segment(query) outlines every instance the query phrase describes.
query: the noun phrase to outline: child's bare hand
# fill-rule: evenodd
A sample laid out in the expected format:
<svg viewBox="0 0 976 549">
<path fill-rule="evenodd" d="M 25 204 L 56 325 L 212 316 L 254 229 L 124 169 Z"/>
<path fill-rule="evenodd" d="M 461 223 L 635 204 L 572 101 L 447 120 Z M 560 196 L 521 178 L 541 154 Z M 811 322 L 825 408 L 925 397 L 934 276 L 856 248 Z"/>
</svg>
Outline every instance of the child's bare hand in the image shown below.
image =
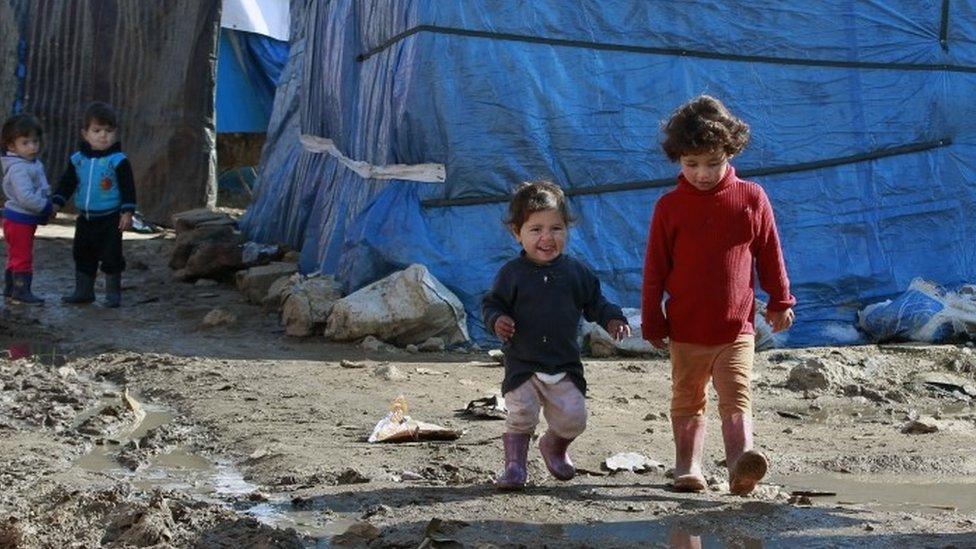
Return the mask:
<svg viewBox="0 0 976 549">
<path fill-rule="evenodd" d="M 494 326 L 494 333 L 503 342 L 507 342 L 515 333 L 515 320 L 506 315 L 501 315 L 496 319 Z"/>
<path fill-rule="evenodd" d="M 122 232 L 132 227 L 132 220 L 133 214 L 130 212 L 125 212 L 120 215 L 120 218 L 118 228 L 119 231 Z"/>
<path fill-rule="evenodd" d="M 609 321 L 606 328 L 610 335 L 616 340 L 621 340 L 631 335 L 631 330 L 627 322 L 619 319 L 614 319 Z"/>
<path fill-rule="evenodd" d="M 774 333 L 789 329 L 792 325 L 795 319 L 795 314 L 792 308 L 781 311 L 767 311 L 765 317 L 767 321 L 771 326 Z"/>
<path fill-rule="evenodd" d="M 652 346 L 658 349 L 667 349 L 667 342 L 666 338 L 658 338 L 654 339 L 647 340 L 652 344 Z"/>
</svg>

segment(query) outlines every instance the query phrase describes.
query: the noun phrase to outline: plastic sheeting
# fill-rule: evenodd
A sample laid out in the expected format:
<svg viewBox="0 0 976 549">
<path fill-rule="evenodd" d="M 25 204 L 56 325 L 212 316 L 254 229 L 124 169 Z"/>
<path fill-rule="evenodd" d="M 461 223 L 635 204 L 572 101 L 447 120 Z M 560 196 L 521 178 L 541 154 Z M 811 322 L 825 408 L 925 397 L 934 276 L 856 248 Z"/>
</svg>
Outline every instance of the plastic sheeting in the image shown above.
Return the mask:
<svg viewBox="0 0 976 549">
<path fill-rule="evenodd" d="M 288 43 L 258 34 L 221 28 L 218 51 L 216 99 L 216 127 L 218 133 L 231 132 L 265 132 L 271 115 L 275 91 L 281 74 L 288 57 Z"/>
<path fill-rule="evenodd" d="M 103 1 L 0 0 L 0 31 L 8 30 L 10 12 L 15 14 L 18 46 L 18 81 L 14 109 L 30 111 L 40 118 L 45 128 L 44 145 L 41 155 L 51 181 L 57 181 L 66 166 L 70 151 L 77 147 L 82 113 L 89 101 L 108 101 L 120 110 L 120 138 L 133 167 L 140 211 L 153 222 L 169 224 L 171 213 L 214 204 L 216 192 L 213 111 L 214 97 L 214 60 L 216 51 L 219 9 L 219 0 L 172 0 L 164 3 L 133 0 Z M 0 88 L 5 102 L 9 100 L 4 78 L 0 76 Z M 5 73 L 11 60 L 5 58 L 0 67 Z M 8 43 L 11 38 L 4 36 L 0 44 Z"/>
<path fill-rule="evenodd" d="M 953 2 L 944 20 L 941 2 L 783 2 L 771 7 L 748 2 L 583 1 L 577 2 L 496 0 L 480 2 L 403 0 L 378 3 L 342 1 L 308 4 L 276 103 L 255 202 L 242 224 L 250 237 L 302 245 L 302 269 L 335 273 L 347 292 L 413 263 L 422 263 L 464 302 L 474 338 L 487 338 L 477 309 L 499 266 L 519 249 L 502 224 L 505 196 L 522 180 L 547 176 L 568 189 L 578 219 L 567 249 L 595 267 L 610 298 L 625 306 L 638 306 L 643 254 L 651 211 L 678 171 L 659 150 L 659 126 L 677 105 L 700 93 L 715 95 L 752 126 L 753 142 L 734 162 L 740 174 L 754 172 L 773 202 L 797 303 L 798 324 L 778 342 L 793 346 L 863 341 L 855 326 L 857 309 L 900 292 L 917 276 L 948 287 L 976 279 L 976 217 L 968 214 L 976 208 L 976 115 L 976 6 Z M 441 163 L 447 167 L 443 184 L 362 179 L 327 156 L 305 152 L 297 142 L 301 133 L 329 138 L 346 157 L 376 165 Z"/>
</svg>

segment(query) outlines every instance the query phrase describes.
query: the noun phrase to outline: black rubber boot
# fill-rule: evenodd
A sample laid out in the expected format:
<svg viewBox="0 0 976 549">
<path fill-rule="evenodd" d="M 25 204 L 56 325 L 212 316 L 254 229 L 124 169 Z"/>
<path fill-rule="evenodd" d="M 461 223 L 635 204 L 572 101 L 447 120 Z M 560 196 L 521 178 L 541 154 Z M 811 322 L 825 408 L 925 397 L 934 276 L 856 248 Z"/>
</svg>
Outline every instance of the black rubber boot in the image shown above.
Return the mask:
<svg viewBox="0 0 976 549">
<path fill-rule="evenodd" d="M 75 288 L 73 293 L 67 296 L 62 297 L 62 302 L 72 304 L 87 304 L 95 301 L 94 290 L 95 278 L 91 275 L 76 271 L 75 276 Z"/>
<path fill-rule="evenodd" d="M 112 308 L 118 308 L 121 303 L 121 273 L 105 275 L 106 292 L 105 299 L 103 303 L 105 307 Z"/>
<path fill-rule="evenodd" d="M 3 293 L 4 297 L 11 297 L 13 290 L 13 272 L 9 269 L 5 269 L 5 284 Z"/>
<path fill-rule="evenodd" d="M 44 303 L 43 299 L 36 296 L 31 292 L 32 277 L 32 273 L 12 273 L 13 284 L 11 300 L 17 303 L 36 305 L 40 305 Z"/>
</svg>

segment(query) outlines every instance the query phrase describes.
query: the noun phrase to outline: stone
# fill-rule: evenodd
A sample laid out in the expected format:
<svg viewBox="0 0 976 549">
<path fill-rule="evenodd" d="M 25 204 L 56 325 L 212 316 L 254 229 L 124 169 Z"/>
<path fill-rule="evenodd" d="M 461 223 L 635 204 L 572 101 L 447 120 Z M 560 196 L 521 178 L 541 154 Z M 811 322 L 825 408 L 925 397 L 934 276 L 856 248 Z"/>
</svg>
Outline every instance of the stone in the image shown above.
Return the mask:
<svg viewBox="0 0 976 549">
<path fill-rule="evenodd" d="M 421 352 L 440 352 L 445 350 L 445 344 L 443 339 L 439 337 L 432 337 L 417 345 L 417 350 Z"/>
<path fill-rule="evenodd" d="M 209 328 L 231 325 L 237 322 L 237 317 L 233 314 L 221 308 L 216 308 L 207 313 L 204 317 L 201 323 L 202 327 Z"/>
<path fill-rule="evenodd" d="M 606 470 L 613 472 L 626 471 L 641 473 L 654 469 L 664 469 L 664 465 L 661 463 L 634 452 L 625 452 L 616 454 L 604 460 L 602 467 Z"/>
<path fill-rule="evenodd" d="M 297 267 L 294 263 L 274 262 L 267 265 L 256 266 L 237 272 L 236 277 L 237 288 L 243 293 L 248 302 L 261 304 L 268 293 L 270 287 L 276 280 L 282 277 L 289 277 L 297 272 Z"/>
</svg>

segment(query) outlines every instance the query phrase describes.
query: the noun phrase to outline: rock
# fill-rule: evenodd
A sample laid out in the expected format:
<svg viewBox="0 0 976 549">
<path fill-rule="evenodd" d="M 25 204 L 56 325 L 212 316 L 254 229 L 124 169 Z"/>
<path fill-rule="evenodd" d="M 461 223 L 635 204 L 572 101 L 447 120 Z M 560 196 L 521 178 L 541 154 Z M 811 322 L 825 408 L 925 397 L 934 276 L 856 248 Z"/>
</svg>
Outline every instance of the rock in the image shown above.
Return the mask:
<svg viewBox="0 0 976 549">
<path fill-rule="evenodd" d="M 624 453 L 619 453 L 606 459 L 602 465 L 604 469 L 612 472 L 627 471 L 640 473 L 648 471 L 652 469 L 664 469 L 664 465 L 661 463 L 634 452 L 628 452 Z"/>
<path fill-rule="evenodd" d="M 236 249 L 236 260 L 240 264 L 240 247 L 244 242 L 244 238 L 234 230 L 232 226 L 223 225 L 221 226 L 203 226 L 196 229 L 178 234 L 171 253 L 169 266 L 174 270 L 186 268 L 190 259 L 202 246 L 221 244 Z M 194 271 L 202 268 L 198 265 L 207 262 L 204 260 L 198 259 Z M 203 254 L 213 256 L 213 251 Z"/>
<path fill-rule="evenodd" d="M 407 470 L 403 470 L 400 476 L 402 480 L 409 481 L 414 481 L 425 480 L 424 476 L 418 473 Z"/>
<path fill-rule="evenodd" d="M 185 266 L 180 273 L 180 278 L 186 280 L 195 280 L 199 278 L 208 278 L 221 279 L 245 267 L 242 261 L 240 244 L 233 242 L 208 242 L 197 247 L 187 261 Z"/>
<path fill-rule="evenodd" d="M 268 292 L 262 300 L 262 308 L 268 312 L 280 310 L 284 302 L 291 293 L 292 288 L 295 283 L 302 281 L 305 277 L 298 272 L 289 276 L 283 276 L 273 282 L 269 287 Z"/>
<path fill-rule="evenodd" d="M 445 343 L 443 339 L 439 337 L 432 337 L 417 345 L 417 350 L 421 352 L 440 352 L 445 350 Z"/>
<path fill-rule="evenodd" d="M 203 328 L 211 328 L 224 325 L 232 325 L 237 321 L 237 317 L 233 314 L 221 308 L 216 308 L 206 314 L 201 323 Z"/>
<path fill-rule="evenodd" d="M 493 360 L 499 364 L 504 364 L 504 353 L 500 350 L 496 349 L 488 350 L 488 356 Z"/>
<path fill-rule="evenodd" d="M 406 269 L 367 286 L 337 301 L 334 305 L 326 324 L 325 337 L 336 341 L 349 341 L 371 335 L 400 346 L 420 343 L 432 337 L 441 337 L 447 345 L 468 341 L 465 311 L 458 298 L 431 275 L 423 265 L 415 264 Z"/>
<path fill-rule="evenodd" d="M 282 303 L 282 311 L 281 320 L 287 335 L 294 337 L 304 337 L 312 334 L 324 326 L 330 314 L 335 303 L 341 296 L 332 276 L 315 276 L 291 283 L 289 294 Z"/>
<path fill-rule="evenodd" d="M 823 390 L 843 384 L 848 376 L 843 366 L 821 358 L 810 358 L 805 362 L 794 367 L 790 372 L 786 385 L 790 389 L 796 391 Z"/>
<path fill-rule="evenodd" d="M 236 279 L 237 288 L 243 293 L 247 301 L 260 305 L 268 293 L 270 287 L 278 278 L 291 276 L 297 272 L 297 267 L 294 263 L 275 262 L 267 265 L 258 266 L 237 272 Z"/>
<path fill-rule="evenodd" d="M 290 250 L 284 254 L 281 260 L 286 262 L 295 263 L 299 263 L 301 255 L 300 252 L 294 250 Z"/>
<path fill-rule="evenodd" d="M 336 477 L 336 483 L 339 485 L 366 483 L 370 482 L 370 478 L 364 475 L 358 471 L 352 468 L 348 468 L 341 473 Z"/>
<path fill-rule="evenodd" d="M 407 375 L 393 365 L 382 365 L 377 367 L 373 371 L 373 375 L 381 378 L 387 381 L 403 380 L 407 379 Z"/>
<path fill-rule="evenodd" d="M 412 344 L 408 344 L 405 348 L 405 350 L 409 353 L 417 353 L 418 349 L 417 345 Z"/>
<path fill-rule="evenodd" d="M 933 418 L 923 417 L 915 420 L 910 420 L 901 426 L 901 432 L 905 434 L 927 434 L 939 431 L 939 423 Z"/>
<path fill-rule="evenodd" d="M 199 287 L 214 287 L 219 285 L 218 281 L 210 279 L 198 279 L 194 284 L 194 286 Z"/>
<path fill-rule="evenodd" d="M 373 336 L 366 336 L 360 343 L 360 347 L 365 350 L 374 352 L 381 351 L 390 351 L 391 347 L 387 344 L 379 340 Z"/>
<path fill-rule="evenodd" d="M 353 369 L 362 369 L 366 368 L 370 366 L 374 366 L 377 364 L 372 361 L 353 361 L 344 359 L 340 361 L 340 365 L 342 368 Z"/>
<path fill-rule="evenodd" d="M 378 528 L 368 522 L 362 521 L 351 525 L 341 534 L 332 537 L 330 541 L 332 545 L 339 546 L 351 546 L 364 547 L 380 536 L 380 532 Z"/>
<path fill-rule="evenodd" d="M 172 216 L 172 223 L 178 235 L 187 231 L 191 231 L 199 227 L 233 226 L 236 224 L 235 220 L 225 213 L 218 212 L 205 208 L 198 208 L 177 213 Z"/>
</svg>

